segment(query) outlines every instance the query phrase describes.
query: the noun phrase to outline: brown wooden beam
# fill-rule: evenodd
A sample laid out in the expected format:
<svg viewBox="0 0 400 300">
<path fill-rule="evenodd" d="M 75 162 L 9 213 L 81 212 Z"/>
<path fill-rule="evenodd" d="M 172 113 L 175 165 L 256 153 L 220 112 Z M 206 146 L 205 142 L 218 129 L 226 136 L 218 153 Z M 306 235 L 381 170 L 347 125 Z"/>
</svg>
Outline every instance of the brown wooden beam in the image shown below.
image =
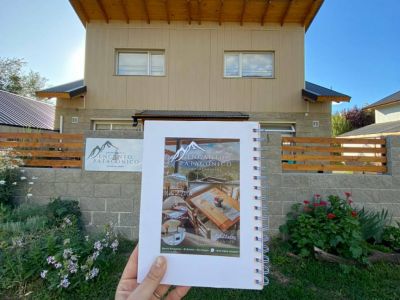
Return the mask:
<svg viewBox="0 0 400 300">
<path fill-rule="evenodd" d="M 148 9 L 147 5 L 147 1 L 146 0 L 142 0 L 142 1 L 144 8 L 144 12 L 146 17 L 146 21 L 149 25 L 150 23 L 150 18 Z"/>
<path fill-rule="evenodd" d="M 197 0 L 198 10 L 198 24 L 201 25 L 202 14 L 201 5 L 201 0 Z"/>
<path fill-rule="evenodd" d="M 105 23 L 109 23 L 109 18 L 104 8 L 103 4 L 101 0 L 96 0 L 96 2 L 102 14 L 104 19 L 107 22 Z"/>
<path fill-rule="evenodd" d="M 303 19 L 302 24 L 304 27 L 306 24 L 307 20 L 308 20 L 312 17 L 313 13 L 313 12 L 318 4 L 318 2 L 317 0 L 313 0 L 308 8 L 307 12 Z"/>
<path fill-rule="evenodd" d="M 169 0 L 165 0 L 165 6 L 167 21 L 168 24 L 170 24 L 170 13 L 169 4 Z"/>
<path fill-rule="evenodd" d="M 124 0 L 119 0 L 122 11 L 128 25 L 130 21 L 130 20 L 127 10 L 126 6 L 124 2 Z"/>
<path fill-rule="evenodd" d="M 222 25 L 222 18 L 223 10 L 224 0 L 220 0 L 219 16 L 219 21 L 218 19 L 219 25 Z"/>
<path fill-rule="evenodd" d="M 283 26 L 285 22 L 291 8 L 294 2 L 294 0 L 290 0 L 287 6 L 284 14 L 281 20 L 281 26 Z"/>
<path fill-rule="evenodd" d="M 188 16 L 188 23 L 191 24 L 192 17 L 191 14 L 191 0 L 187 0 L 187 4 Z"/>
<path fill-rule="evenodd" d="M 266 19 L 269 9 L 270 5 L 272 1 L 270 0 L 266 0 L 265 3 L 265 7 L 262 15 L 261 22 L 261 26 L 264 26 Z"/>
<path fill-rule="evenodd" d="M 248 0 L 243 0 L 243 3 L 241 15 L 240 25 L 243 26 L 244 17 L 246 12 L 246 8 L 247 6 Z"/>
<path fill-rule="evenodd" d="M 77 13 L 82 22 L 85 27 L 87 25 L 84 23 L 89 23 L 90 21 L 90 19 L 80 0 L 70 0 L 70 2 L 73 7 Z M 78 13 L 80 12 L 81 14 Z"/>
</svg>

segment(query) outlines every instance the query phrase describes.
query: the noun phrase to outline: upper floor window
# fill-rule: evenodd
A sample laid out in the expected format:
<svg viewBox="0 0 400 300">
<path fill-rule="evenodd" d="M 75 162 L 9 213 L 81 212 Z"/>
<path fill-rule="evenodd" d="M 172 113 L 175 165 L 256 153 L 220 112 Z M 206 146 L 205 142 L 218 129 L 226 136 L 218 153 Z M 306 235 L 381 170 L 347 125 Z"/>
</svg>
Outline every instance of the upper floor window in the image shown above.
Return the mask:
<svg viewBox="0 0 400 300">
<path fill-rule="evenodd" d="M 270 52 L 224 52 L 224 77 L 251 77 L 270 78 L 274 78 L 274 52 L 268 51 Z"/>
<path fill-rule="evenodd" d="M 165 76 L 165 52 L 160 50 L 154 51 L 118 50 L 116 54 L 116 75 L 134 75 L 157 76 Z"/>
</svg>

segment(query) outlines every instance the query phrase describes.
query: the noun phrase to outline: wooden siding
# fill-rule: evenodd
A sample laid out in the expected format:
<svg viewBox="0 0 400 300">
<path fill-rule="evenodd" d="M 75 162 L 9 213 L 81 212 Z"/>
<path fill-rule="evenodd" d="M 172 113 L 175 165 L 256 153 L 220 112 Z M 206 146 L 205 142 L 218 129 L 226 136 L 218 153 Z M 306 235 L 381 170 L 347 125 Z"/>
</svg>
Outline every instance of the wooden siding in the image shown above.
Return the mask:
<svg viewBox="0 0 400 300">
<path fill-rule="evenodd" d="M 88 89 L 84 107 L 94 109 L 127 109 L 204 110 L 262 112 L 306 112 L 306 102 L 301 97 L 301 91 L 304 86 L 304 28 L 298 25 L 267 26 L 224 24 L 220 26 L 214 24 L 190 25 L 183 23 L 160 24 L 132 23 L 134 24 L 91 22 L 87 26 L 85 81 Z M 255 51 L 270 50 L 275 51 L 275 79 L 247 78 L 223 78 L 224 52 L 228 50 L 244 51 L 249 50 Z M 165 49 L 166 61 L 166 76 L 159 77 L 137 76 L 115 76 L 115 49 Z M 330 112 L 330 104 L 310 105 L 310 112 Z"/>
</svg>

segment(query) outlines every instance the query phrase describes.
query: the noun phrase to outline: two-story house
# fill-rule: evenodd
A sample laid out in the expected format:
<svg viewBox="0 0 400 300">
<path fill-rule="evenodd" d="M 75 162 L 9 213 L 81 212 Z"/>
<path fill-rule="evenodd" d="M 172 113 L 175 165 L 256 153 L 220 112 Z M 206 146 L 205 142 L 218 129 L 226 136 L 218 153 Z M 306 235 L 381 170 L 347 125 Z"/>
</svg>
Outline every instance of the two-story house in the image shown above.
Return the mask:
<svg viewBox="0 0 400 300">
<path fill-rule="evenodd" d="M 39 97 L 57 97 L 56 128 L 63 132 L 80 132 L 86 130 L 140 129 L 145 119 L 204 120 L 259 120 L 265 128 L 285 134 L 305 136 L 329 136 L 331 132 L 331 102 L 350 101 L 348 96 L 305 81 L 304 41 L 306 32 L 324 0 L 69 0 L 86 30 L 86 47 L 84 79 L 38 92 Z"/>
</svg>

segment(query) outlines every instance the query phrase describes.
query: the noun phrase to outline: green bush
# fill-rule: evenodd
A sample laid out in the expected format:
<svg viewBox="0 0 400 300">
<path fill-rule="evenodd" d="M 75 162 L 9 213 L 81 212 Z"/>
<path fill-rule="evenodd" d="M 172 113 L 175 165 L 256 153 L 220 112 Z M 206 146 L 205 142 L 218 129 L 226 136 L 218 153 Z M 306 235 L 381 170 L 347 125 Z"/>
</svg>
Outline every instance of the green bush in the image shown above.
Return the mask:
<svg viewBox="0 0 400 300">
<path fill-rule="evenodd" d="M 393 226 L 389 226 L 385 227 L 385 228 L 382 235 L 382 243 L 386 246 L 390 248 L 395 251 L 400 252 L 400 223 L 397 223 L 397 227 Z"/>
<path fill-rule="evenodd" d="M 312 255 L 314 246 L 328 252 L 339 255 L 345 258 L 355 259 L 361 262 L 366 262 L 366 256 L 368 252 L 367 244 L 362 237 L 360 223 L 358 219 L 357 213 L 351 206 L 350 194 L 347 194 L 347 199 L 343 199 L 337 196 L 329 196 L 328 202 L 322 201 L 320 195 L 315 195 L 312 201 L 304 201 L 304 204 L 295 204 L 287 216 L 287 223 L 280 227 L 280 231 L 288 235 L 289 239 L 289 243 L 294 251 L 304 257 Z"/>
<path fill-rule="evenodd" d="M 378 243 L 378 244 L 382 242 L 382 238 L 385 228 L 390 222 L 390 218 L 388 218 L 388 210 L 382 209 L 382 211 L 378 212 L 373 211 L 369 211 L 363 208 L 357 212 L 361 227 L 362 235 L 365 240 L 371 243 Z"/>
</svg>

